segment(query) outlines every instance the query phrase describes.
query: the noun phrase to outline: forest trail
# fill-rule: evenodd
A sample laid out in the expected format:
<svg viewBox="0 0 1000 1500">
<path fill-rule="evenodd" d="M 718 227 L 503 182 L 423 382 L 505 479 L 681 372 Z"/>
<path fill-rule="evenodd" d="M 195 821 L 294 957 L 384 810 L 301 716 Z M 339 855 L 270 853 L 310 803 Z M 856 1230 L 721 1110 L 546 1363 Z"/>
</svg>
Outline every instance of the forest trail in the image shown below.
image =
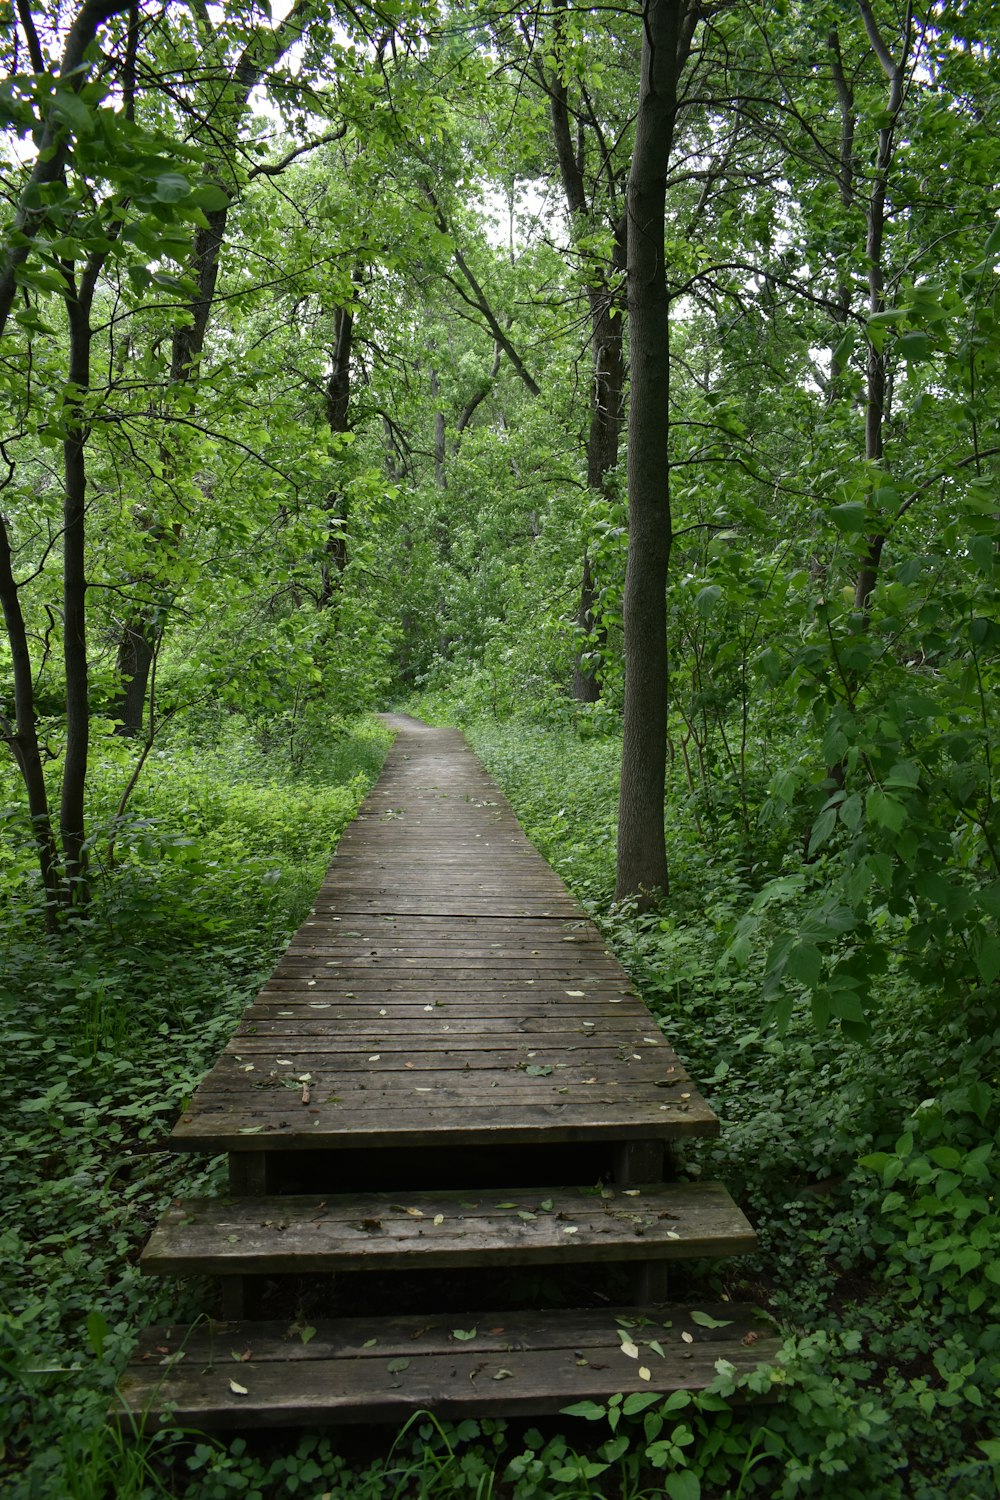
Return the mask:
<svg viewBox="0 0 1000 1500">
<path fill-rule="evenodd" d="M 640 1304 L 662 1300 L 668 1261 L 744 1252 L 755 1244 L 752 1228 L 719 1184 L 670 1182 L 672 1141 L 717 1132 L 717 1121 L 593 923 L 527 839 L 502 794 L 458 732 L 390 715 L 396 737 L 378 782 L 343 837 L 310 914 L 172 1132 L 175 1150 L 229 1153 L 231 1198 L 175 1204 L 156 1228 L 142 1259 L 146 1273 L 221 1275 L 224 1316 L 245 1320 L 267 1277 L 482 1267 L 491 1307 L 510 1268 L 627 1266 Z M 242 1321 L 222 1334 L 155 1329 L 145 1335 L 121 1390 L 131 1411 L 173 1409 L 194 1425 L 395 1419 L 423 1406 L 449 1412 L 554 1411 L 571 1399 L 651 1386 L 621 1345 L 614 1314 L 600 1307 L 463 1315 L 462 1324 L 493 1322 L 493 1336 L 454 1340 L 454 1312 L 415 1324 L 392 1320 L 330 1323 L 305 1348 L 285 1321 Z M 726 1307 L 725 1337 L 695 1319 L 692 1333 L 675 1317 L 676 1360 L 661 1357 L 663 1389 L 708 1382 L 720 1353 L 742 1368 L 757 1361 L 752 1310 Z M 231 1392 L 232 1339 L 255 1353 Z M 492 1379 L 479 1378 L 485 1361 L 497 1364 Z"/>
</svg>

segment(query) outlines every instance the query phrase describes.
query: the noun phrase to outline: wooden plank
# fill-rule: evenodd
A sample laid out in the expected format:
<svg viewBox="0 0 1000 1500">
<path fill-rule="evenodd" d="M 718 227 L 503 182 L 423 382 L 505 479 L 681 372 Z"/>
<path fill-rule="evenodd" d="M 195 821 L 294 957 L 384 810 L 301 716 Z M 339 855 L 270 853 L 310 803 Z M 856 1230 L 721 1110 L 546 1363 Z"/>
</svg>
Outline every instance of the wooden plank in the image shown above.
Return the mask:
<svg viewBox="0 0 1000 1500">
<path fill-rule="evenodd" d="M 478 1314 L 473 1325 L 468 1316 L 347 1320 L 319 1323 L 304 1343 L 297 1325 L 228 1323 L 186 1329 L 163 1327 L 147 1330 L 121 1382 L 119 1394 L 125 1413 L 194 1428 L 235 1428 L 373 1422 L 397 1423 L 416 1410 L 429 1409 L 444 1417 L 554 1413 L 579 1399 L 601 1400 L 616 1392 L 701 1389 L 715 1378 L 717 1360 L 726 1359 L 740 1373 L 777 1360 L 781 1344 L 754 1309 L 717 1303 L 708 1314 L 727 1326 L 708 1330 L 690 1316 L 700 1308 L 665 1309 L 654 1320 L 612 1310 Z M 624 1352 L 623 1341 L 631 1341 L 637 1356 Z M 455 1328 L 473 1337 L 457 1340 Z"/>
<path fill-rule="evenodd" d="M 718 1133 L 718 1119 L 704 1103 L 660 1105 L 656 1117 L 629 1105 L 601 1099 L 588 1106 L 573 1103 L 504 1106 L 461 1105 L 431 1112 L 424 1106 L 387 1109 L 354 1107 L 337 1114 L 336 1107 L 276 1110 L 256 1119 L 245 1108 L 223 1109 L 208 1105 L 197 1114 L 182 1114 L 168 1142 L 173 1149 L 198 1151 L 283 1150 L 481 1145 L 488 1146 L 658 1138 L 667 1141 L 689 1136 L 711 1136 Z"/>
<path fill-rule="evenodd" d="M 394 1270 L 424 1267 L 503 1266 L 684 1259 L 738 1255 L 753 1250 L 757 1239 L 747 1219 L 719 1183 L 660 1184 L 623 1193 L 546 1188 L 475 1192 L 410 1193 L 401 1198 L 386 1194 L 181 1200 L 162 1217 L 141 1256 L 140 1269 L 147 1274 L 244 1275 Z"/>
</svg>

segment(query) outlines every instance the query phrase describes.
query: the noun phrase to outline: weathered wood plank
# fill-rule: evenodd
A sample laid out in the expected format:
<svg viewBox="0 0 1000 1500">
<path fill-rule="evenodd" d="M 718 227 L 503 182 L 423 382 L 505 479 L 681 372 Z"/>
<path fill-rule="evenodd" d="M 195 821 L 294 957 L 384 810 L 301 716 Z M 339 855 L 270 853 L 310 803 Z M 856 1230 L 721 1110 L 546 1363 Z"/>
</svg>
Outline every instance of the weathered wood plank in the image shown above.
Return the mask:
<svg viewBox="0 0 1000 1500">
<path fill-rule="evenodd" d="M 560 1310 L 554 1313 L 481 1313 L 473 1325 L 468 1316 L 348 1320 L 318 1324 L 306 1343 L 295 1324 L 216 1324 L 192 1330 L 162 1327 L 147 1331 L 120 1384 L 120 1398 L 127 1413 L 198 1428 L 213 1428 L 400 1421 L 415 1410 L 430 1409 L 442 1416 L 546 1414 L 582 1399 L 604 1400 L 613 1392 L 701 1389 L 715 1378 L 717 1360 L 726 1359 L 741 1373 L 778 1358 L 779 1342 L 754 1309 L 716 1303 L 708 1313 L 727 1326 L 708 1330 L 689 1315 L 699 1308 L 672 1311 L 670 1317 L 641 1319 L 633 1312 Z M 455 1329 L 472 1337 L 457 1339 Z"/>
<path fill-rule="evenodd" d="M 561 1188 L 518 1189 L 473 1193 L 452 1191 L 410 1193 L 404 1199 L 386 1194 L 183 1200 L 174 1205 L 161 1220 L 143 1252 L 140 1267 L 147 1274 L 199 1274 L 214 1275 L 364 1271 L 425 1267 L 500 1266 L 683 1259 L 739 1255 L 755 1248 L 757 1236 L 721 1184 L 674 1183 L 605 1194 Z"/>
</svg>

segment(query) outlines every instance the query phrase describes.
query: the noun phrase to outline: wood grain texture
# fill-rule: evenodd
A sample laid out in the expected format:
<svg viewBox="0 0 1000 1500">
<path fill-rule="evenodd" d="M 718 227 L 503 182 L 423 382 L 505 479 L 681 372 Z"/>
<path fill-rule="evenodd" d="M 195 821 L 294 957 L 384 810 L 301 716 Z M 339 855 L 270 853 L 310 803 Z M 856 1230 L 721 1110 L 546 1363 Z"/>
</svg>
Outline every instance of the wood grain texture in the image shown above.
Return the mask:
<svg viewBox="0 0 1000 1500">
<path fill-rule="evenodd" d="M 724 1358 L 742 1373 L 776 1359 L 780 1345 L 768 1323 L 753 1309 L 729 1304 L 688 1306 L 645 1315 L 614 1309 L 440 1316 L 338 1321 L 318 1324 L 305 1339 L 298 1325 L 229 1323 L 186 1328 L 156 1327 L 145 1332 L 119 1387 L 125 1411 L 204 1429 L 367 1422 L 395 1423 L 425 1407 L 445 1417 L 555 1413 L 568 1404 L 585 1398 L 604 1400 L 609 1393 L 703 1388 L 715 1378 L 717 1361 Z M 699 1316 L 725 1325 L 706 1329 Z"/>
<path fill-rule="evenodd" d="M 504 798 L 456 730 L 403 730 L 387 757 L 382 775 L 344 835 L 312 910 L 171 1134 L 174 1149 L 231 1151 L 590 1140 L 660 1139 L 716 1133 L 717 1121 L 593 924 L 528 841 Z"/>
<path fill-rule="evenodd" d="M 720 1184 L 674 1183 L 620 1191 L 541 1188 L 479 1192 L 441 1191 L 400 1196 L 384 1194 L 181 1200 L 164 1215 L 143 1252 L 140 1268 L 147 1274 L 202 1274 L 213 1275 L 391 1270 L 417 1267 L 500 1266 L 665 1260 L 742 1254 L 754 1249 L 757 1238 L 745 1217 Z"/>
</svg>

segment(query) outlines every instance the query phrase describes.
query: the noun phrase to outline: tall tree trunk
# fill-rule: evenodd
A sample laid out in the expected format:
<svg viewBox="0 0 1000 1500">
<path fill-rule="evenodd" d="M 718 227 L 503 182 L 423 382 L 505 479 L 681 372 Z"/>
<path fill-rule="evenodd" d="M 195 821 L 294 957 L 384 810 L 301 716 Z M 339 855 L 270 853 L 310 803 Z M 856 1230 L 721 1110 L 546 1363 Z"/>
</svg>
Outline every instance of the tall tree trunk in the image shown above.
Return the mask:
<svg viewBox="0 0 1000 1500">
<path fill-rule="evenodd" d="M 644 0 L 641 77 L 634 150 L 628 189 L 627 267 L 631 389 L 628 435 L 629 538 L 623 610 L 625 645 L 625 695 L 617 857 L 616 899 L 632 897 L 647 905 L 668 888 L 664 819 L 668 685 L 666 587 L 672 539 L 669 476 L 670 420 L 669 296 L 665 271 L 665 183 L 676 123 L 678 77 L 689 50 L 696 20 L 685 0 Z"/>
<path fill-rule="evenodd" d="M 71 289 L 66 303 L 69 326 L 69 396 L 66 403 L 66 433 L 63 445 L 64 481 L 63 550 L 63 641 L 66 717 L 66 738 L 60 811 L 60 832 L 69 900 L 73 906 L 87 906 L 89 895 L 84 803 L 89 750 L 89 674 L 86 637 L 86 562 L 85 539 L 86 493 L 86 446 L 89 434 L 82 407 L 90 386 L 91 323 L 90 310 L 101 257 L 81 274 L 79 289 Z"/>
</svg>

